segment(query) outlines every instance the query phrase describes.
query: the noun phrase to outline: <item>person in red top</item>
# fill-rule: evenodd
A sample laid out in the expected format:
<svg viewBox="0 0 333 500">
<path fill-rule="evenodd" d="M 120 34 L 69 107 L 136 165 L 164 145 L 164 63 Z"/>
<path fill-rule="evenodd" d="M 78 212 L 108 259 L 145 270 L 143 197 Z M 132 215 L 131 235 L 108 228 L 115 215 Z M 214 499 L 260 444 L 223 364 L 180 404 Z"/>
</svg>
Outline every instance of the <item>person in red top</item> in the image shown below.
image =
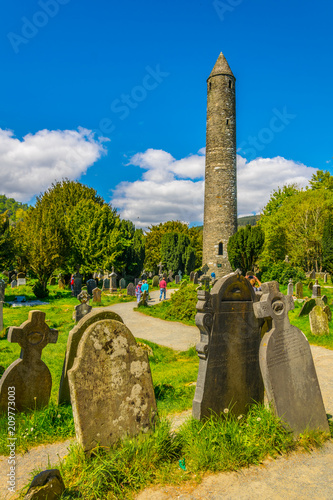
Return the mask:
<svg viewBox="0 0 333 500">
<path fill-rule="evenodd" d="M 160 297 L 159 299 L 161 302 L 162 296 L 164 293 L 164 299 L 166 299 L 166 295 L 167 283 L 164 277 L 163 277 L 159 284 L 160 290 Z"/>
</svg>

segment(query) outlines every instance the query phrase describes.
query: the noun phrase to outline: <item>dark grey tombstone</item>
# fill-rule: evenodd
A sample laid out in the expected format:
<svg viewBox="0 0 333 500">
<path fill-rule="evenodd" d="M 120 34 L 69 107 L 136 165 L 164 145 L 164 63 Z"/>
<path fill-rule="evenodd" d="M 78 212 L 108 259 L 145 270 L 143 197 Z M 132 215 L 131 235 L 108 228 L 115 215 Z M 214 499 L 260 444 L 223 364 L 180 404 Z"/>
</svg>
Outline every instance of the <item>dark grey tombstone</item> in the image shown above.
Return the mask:
<svg viewBox="0 0 333 500">
<path fill-rule="evenodd" d="M 103 285 L 102 289 L 105 290 L 109 290 L 110 288 L 110 279 L 108 278 L 104 278 L 103 281 Z"/>
<path fill-rule="evenodd" d="M 76 297 L 81 293 L 82 287 L 82 276 L 78 273 L 77 272 L 74 276 L 74 285 L 73 296 Z"/>
<path fill-rule="evenodd" d="M 34 477 L 26 494 L 24 498 L 27 500 L 35 500 L 43 498 L 45 499 L 54 500 L 61 497 L 62 494 L 65 489 L 65 486 L 59 470 L 57 469 L 51 469 L 47 470 L 44 470 Z"/>
<path fill-rule="evenodd" d="M 11 288 L 16 288 L 17 286 L 17 280 L 14 279 L 11 283 Z"/>
<path fill-rule="evenodd" d="M 2 301 L 2 303 L 5 299 L 5 292 L 6 284 L 4 280 L 0 279 L 0 301 Z"/>
<path fill-rule="evenodd" d="M 75 307 L 75 321 L 78 322 L 87 314 L 91 312 L 92 308 L 88 303 L 84 303 L 84 302 L 76 306 Z"/>
<path fill-rule="evenodd" d="M 263 294 L 259 302 L 254 304 L 254 312 L 258 319 L 272 319 L 272 327 L 264 336 L 260 345 L 260 366 L 268 400 L 272 404 L 276 414 L 285 422 L 296 435 L 307 430 L 321 430 L 329 433 L 329 427 L 309 343 L 303 333 L 296 327 L 290 324 L 287 312 L 295 308 L 292 296 L 286 296 L 279 291 L 279 284 L 274 281 L 262 284 L 262 290 Z"/>
<path fill-rule="evenodd" d="M 297 298 L 303 298 L 303 286 L 302 282 L 297 282 L 295 288 L 295 293 Z"/>
<path fill-rule="evenodd" d="M 194 273 L 193 279 L 193 283 L 196 284 L 198 284 L 198 273 L 196 273 L 198 272 Z"/>
<path fill-rule="evenodd" d="M 129 283 L 127 287 L 127 295 L 130 296 L 135 296 L 135 285 L 133 283 Z"/>
<path fill-rule="evenodd" d="M 211 291 L 199 290 L 197 307 L 196 324 L 200 330 L 200 343 L 196 346 L 199 358 L 199 370 L 192 410 L 193 417 L 198 420 L 213 413 L 220 414 L 227 408 L 237 415 L 246 413 L 252 403 L 263 401 L 264 389 L 259 364 L 260 325 L 253 312 L 253 303 L 256 299 L 253 288 L 247 279 L 237 273 L 232 273 L 217 281 Z"/>
<path fill-rule="evenodd" d="M 310 281 L 308 285 L 308 289 L 312 291 L 314 285 L 313 281 Z"/>
<path fill-rule="evenodd" d="M 328 299 L 326 295 L 322 295 L 321 298 L 321 299 L 324 303 L 326 306 L 328 303 Z"/>
<path fill-rule="evenodd" d="M 180 283 L 180 277 L 181 276 L 177 275 L 175 277 L 175 283 L 176 285 Z"/>
<path fill-rule="evenodd" d="M 87 288 L 87 290 L 90 297 L 92 297 L 93 293 L 93 291 L 96 287 L 96 280 L 94 279 L 90 279 L 86 282 Z"/>
<path fill-rule="evenodd" d="M 152 286 L 154 287 L 158 287 L 159 285 L 159 276 L 155 275 L 153 278 L 152 282 Z"/>
<path fill-rule="evenodd" d="M 290 279 L 288 285 L 287 290 L 287 294 L 291 296 L 293 295 L 293 284 L 292 279 Z"/>
<path fill-rule="evenodd" d="M 316 302 L 315 299 L 310 299 L 305 301 L 298 316 L 301 317 L 309 314 L 314 307 L 316 306 Z"/>
<path fill-rule="evenodd" d="M 123 278 L 122 277 L 119 283 L 120 290 L 121 289 L 125 289 L 126 287 L 126 280 Z"/>
<path fill-rule="evenodd" d="M 56 278 L 55 277 L 51 277 L 50 282 L 50 286 L 54 286 L 56 283 Z"/>
<path fill-rule="evenodd" d="M 312 293 L 312 298 L 316 298 L 321 296 L 321 288 L 319 284 L 318 285 L 318 280 L 316 280 L 314 286 L 313 284 Z"/>
</svg>

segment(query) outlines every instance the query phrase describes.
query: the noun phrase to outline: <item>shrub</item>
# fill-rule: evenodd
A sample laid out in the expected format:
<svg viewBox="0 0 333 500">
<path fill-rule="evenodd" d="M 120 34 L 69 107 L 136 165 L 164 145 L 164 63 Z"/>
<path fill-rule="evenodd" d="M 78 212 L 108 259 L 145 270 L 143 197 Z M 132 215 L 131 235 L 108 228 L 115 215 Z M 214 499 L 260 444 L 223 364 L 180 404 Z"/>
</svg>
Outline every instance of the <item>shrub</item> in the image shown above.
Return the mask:
<svg viewBox="0 0 333 500">
<path fill-rule="evenodd" d="M 269 267 L 263 270 L 261 281 L 264 282 L 273 281 L 277 281 L 281 285 L 287 285 L 291 278 L 294 282 L 301 281 L 305 281 L 306 277 L 304 272 L 302 268 L 294 266 L 289 263 L 282 261 L 273 264 Z"/>
<path fill-rule="evenodd" d="M 39 299 L 48 297 L 49 293 L 49 290 L 46 288 L 44 288 L 43 284 L 38 281 L 33 285 L 32 290 L 35 296 Z"/>
</svg>

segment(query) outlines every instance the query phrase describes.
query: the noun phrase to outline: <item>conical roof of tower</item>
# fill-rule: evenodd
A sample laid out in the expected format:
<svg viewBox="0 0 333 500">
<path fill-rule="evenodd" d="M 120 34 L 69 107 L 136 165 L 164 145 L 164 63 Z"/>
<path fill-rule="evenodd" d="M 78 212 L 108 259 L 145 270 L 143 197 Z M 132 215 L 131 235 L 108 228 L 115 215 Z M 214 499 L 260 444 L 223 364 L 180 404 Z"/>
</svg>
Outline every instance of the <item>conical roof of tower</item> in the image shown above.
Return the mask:
<svg viewBox="0 0 333 500">
<path fill-rule="evenodd" d="M 225 75 L 230 75 L 234 77 L 234 76 L 225 57 L 222 52 L 221 52 L 210 75 L 209 78 L 213 76 L 224 74 Z"/>
</svg>

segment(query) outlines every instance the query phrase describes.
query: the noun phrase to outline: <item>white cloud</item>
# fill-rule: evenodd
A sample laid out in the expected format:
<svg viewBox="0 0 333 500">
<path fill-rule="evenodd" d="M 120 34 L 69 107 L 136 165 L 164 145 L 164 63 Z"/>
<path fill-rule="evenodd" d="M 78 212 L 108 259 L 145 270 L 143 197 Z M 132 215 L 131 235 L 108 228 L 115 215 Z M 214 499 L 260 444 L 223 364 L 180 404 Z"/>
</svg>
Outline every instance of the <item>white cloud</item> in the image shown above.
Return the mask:
<svg viewBox="0 0 333 500">
<path fill-rule="evenodd" d="M 138 153 L 132 157 L 129 164 L 137 166 L 145 170 L 140 180 L 120 183 L 113 192 L 113 205 L 119 209 L 122 217 L 133 221 L 137 227 L 146 228 L 150 225 L 171 220 L 178 220 L 202 223 L 203 217 L 205 148 L 201 148 L 198 153 L 176 161 L 171 154 L 162 150 L 149 149 L 143 153 Z M 266 205 L 272 191 L 286 184 L 297 183 L 301 188 L 306 185 L 316 169 L 304 165 L 282 157 L 268 158 L 258 158 L 249 162 L 237 154 L 238 188 L 238 215 L 247 215 L 254 212 L 258 213 Z"/>
<path fill-rule="evenodd" d="M 105 139 L 95 140 L 92 131 L 82 128 L 75 130 L 42 130 L 34 134 L 28 134 L 21 140 L 15 138 L 12 131 L 0 129 L 0 193 L 20 201 L 28 201 L 35 195 L 45 190 L 55 181 L 66 177 L 72 180 L 79 178 L 105 151 L 102 143 Z"/>
</svg>

